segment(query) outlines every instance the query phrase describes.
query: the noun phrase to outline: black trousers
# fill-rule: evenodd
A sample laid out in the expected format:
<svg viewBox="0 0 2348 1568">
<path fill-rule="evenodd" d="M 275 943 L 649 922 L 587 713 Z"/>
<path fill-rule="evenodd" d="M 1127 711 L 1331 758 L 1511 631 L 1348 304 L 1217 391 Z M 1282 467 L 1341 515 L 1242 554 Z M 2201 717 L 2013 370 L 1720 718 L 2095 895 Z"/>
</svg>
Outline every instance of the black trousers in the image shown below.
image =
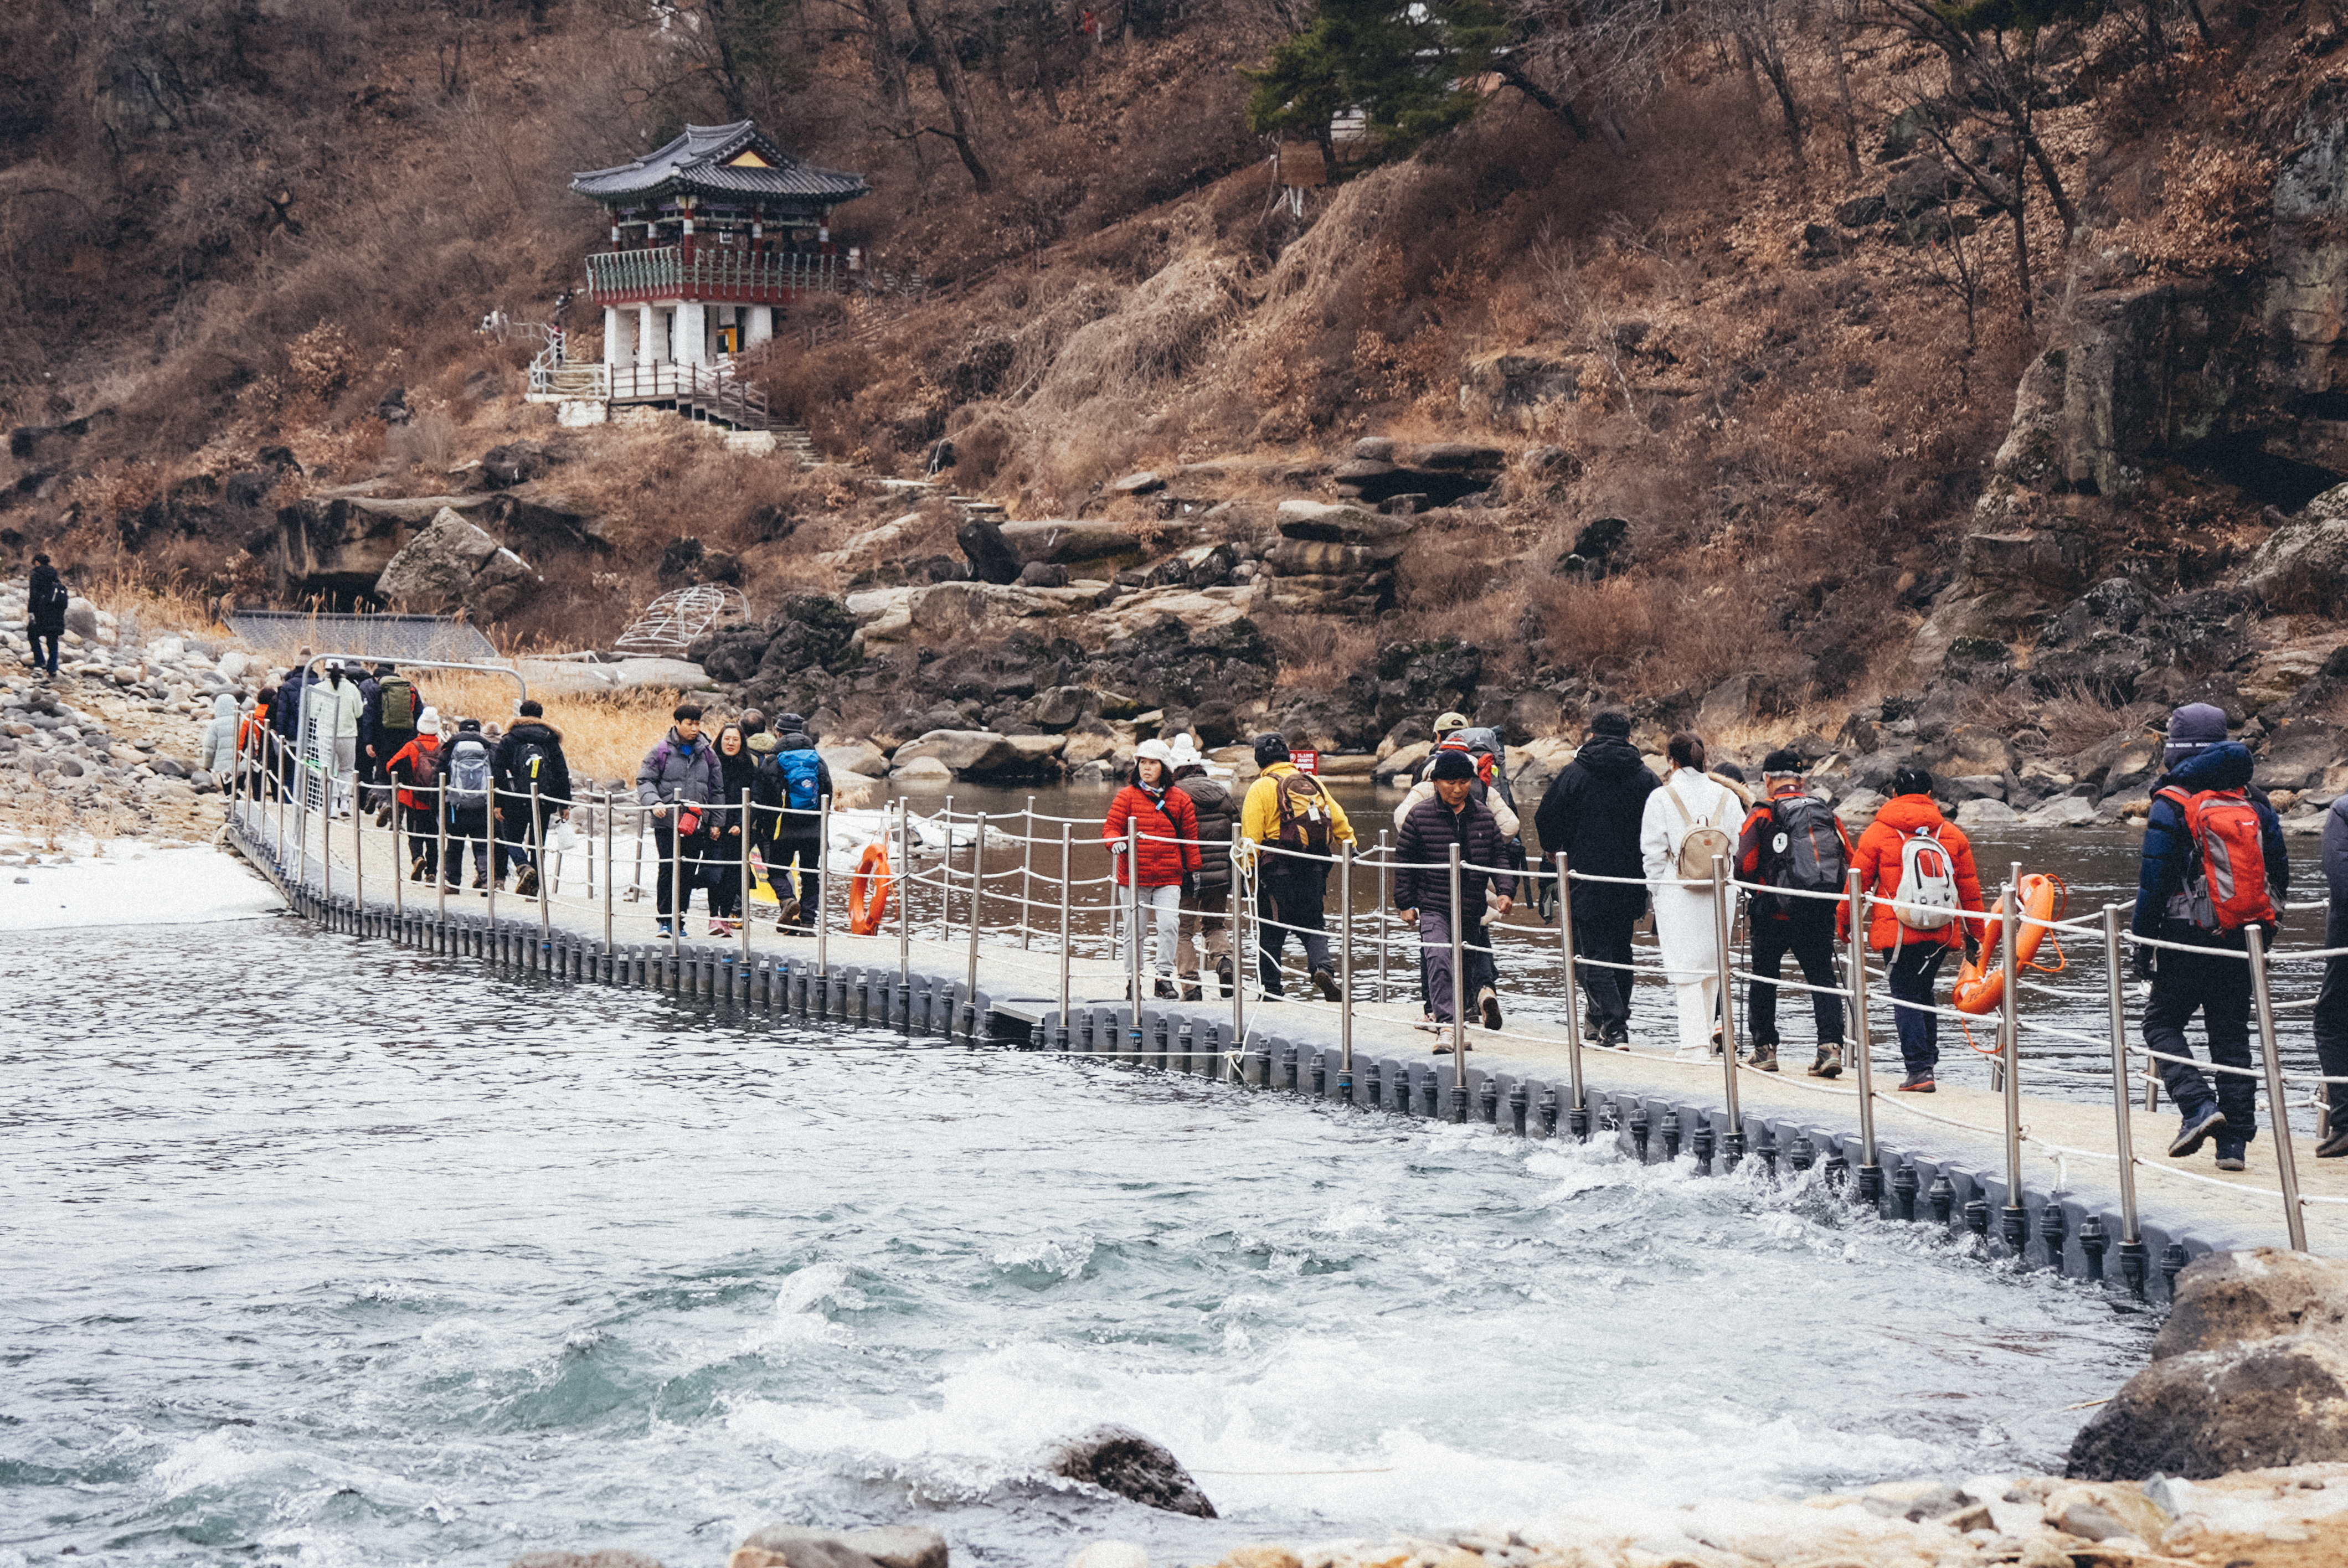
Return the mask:
<svg viewBox="0 0 2348 1568">
<path fill-rule="evenodd" d="M 2313 1030 L 2320 1068 L 2326 1078 L 2348 1078 L 2348 955 L 2327 959 L 2324 978 L 2313 1014 Z M 2326 1125 L 2329 1133 L 2348 1130 L 2348 1081 L 2324 1085 L 2330 1113 Z M 2326 947 L 2348 945 L 2342 934 L 2327 937 Z"/>
<path fill-rule="evenodd" d="M 2252 993 L 2248 964 L 2236 949 L 2213 948 L 2209 954 L 2159 948 L 2152 992 L 2143 1017 L 2143 1038 L 2149 1050 L 2183 1060 L 2157 1062 L 2162 1082 L 2186 1121 L 2195 1119 L 2214 1102 L 2225 1115 L 2229 1126 L 2220 1143 L 2248 1142 L 2255 1132 L 2257 1080 L 2241 1072 L 2206 1073 L 2193 1062 L 2184 1029 L 2196 1011 L 2201 1012 L 2212 1062 L 2243 1069 L 2252 1066 L 2250 1030 Z M 2209 943 L 2194 927 L 2167 921 L 2161 934 L 2164 939 Z"/>
<path fill-rule="evenodd" d="M 707 856 L 710 911 L 715 917 L 739 918 L 741 910 L 741 858 L 744 842 L 739 834 L 721 831 L 711 837 Z"/>
<path fill-rule="evenodd" d="M 1325 933 L 1324 910 L 1328 869 L 1319 863 L 1290 863 L 1274 871 L 1268 861 L 1259 889 L 1259 912 L 1264 923 L 1259 931 L 1260 973 L 1264 990 L 1274 995 L 1282 994 L 1281 962 L 1289 936 L 1297 935 L 1310 969 L 1330 968 L 1329 943 Z"/>
<path fill-rule="evenodd" d="M 467 845 L 471 845 L 477 878 L 487 878 L 492 875 L 492 853 L 489 839 L 489 808 L 485 805 L 448 808 L 448 850 L 445 874 L 451 886 L 461 885 Z"/>
<path fill-rule="evenodd" d="M 57 670 L 61 633 L 33 629 L 29 633 L 34 664 L 54 677 Z"/>
<path fill-rule="evenodd" d="M 763 854 L 769 877 L 779 901 L 787 902 L 795 896 L 802 907 L 796 927 L 812 928 L 821 897 L 823 870 L 820 837 L 814 834 L 779 835 L 772 839 Z M 792 863 L 796 862 L 796 893 L 792 892 Z"/>
<path fill-rule="evenodd" d="M 1835 905 L 1825 900 L 1799 899 L 1787 917 L 1775 918 L 1764 909 L 1756 909 L 1752 926 L 1752 979 L 1747 989 L 1750 1035 L 1756 1043 L 1775 1046 L 1779 1040 L 1777 1020 L 1778 986 L 1775 982 L 1789 952 L 1797 960 L 1805 980 L 1812 987 L 1833 987 L 1843 983 L 1835 962 Z M 1844 1036 L 1844 1001 L 1841 995 L 1822 990 L 1810 993 L 1818 1044 L 1839 1046 Z"/>
<path fill-rule="evenodd" d="M 1578 904 L 1574 910 L 1573 933 L 1579 956 L 1597 962 L 1577 967 L 1589 1016 L 1600 1038 L 1627 1031 L 1632 976 L 1627 969 L 1601 968 L 1597 964 L 1630 964 L 1632 960 L 1633 932 L 1637 917 L 1619 918 L 1612 913 L 1585 915 Z"/>
<path fill-rule="evenodd" d="M 399 809 L 407 840 L 407 854 L 411 862 L 421 857 L 425 878 L 429 879 L 438 875 L 438 837 L 434 812 L 429 808 L 404 806 Z"/>
<path fill-rule="evenodd" d="M 667 815 L 653 819 L 653 830 L 661 864 L 656 883 L 656 912 L 664 917 L 671 913 L 673 888 L 676 901 L 676 913 L 681 917 L 689 909 L 691 892 L 695 886 L 708 886 L 708 862 L 715 854 L 712 838 L 705 833 L 696 832 L 679 842 L 675 831 L 674 805 Z"/>
</svg>

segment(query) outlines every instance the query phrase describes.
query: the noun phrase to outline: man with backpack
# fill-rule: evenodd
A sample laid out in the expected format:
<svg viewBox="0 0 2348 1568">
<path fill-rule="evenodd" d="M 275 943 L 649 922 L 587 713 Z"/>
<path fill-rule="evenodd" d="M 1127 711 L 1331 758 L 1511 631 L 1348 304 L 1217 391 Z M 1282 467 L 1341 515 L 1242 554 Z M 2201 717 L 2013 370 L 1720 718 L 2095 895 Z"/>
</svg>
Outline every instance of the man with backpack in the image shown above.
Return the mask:
<svg viewBox="0 0 2348 1568">
<path fill-rule="evenodd" d="M 366 775 L 371 783 L 381 784 L 387 775 L 388 761 L 416 737 L 417 720 L 426 704 L 416 684 L 387 661 L 376 665 L 370 679 L 360 683 L 366 704 L 362 712 L 361 755 Z"/>
<path fill-rule="evenodd" d="M 1834 942 L 1852 847 L 1841 823 L 1827 804 L 1807 792 L 1807 764 L 1797 752 L 1780 747 L 1763 761 L 1764 798 L 1754 806 L 1739 833 L 1736 862 L 1739 877 L 1776 891 L 1753 896 L 1751 933 L 1752 962 L 1747 1009 L 1753 1044 L 1748 1064 L 1763 1071 L 1778 1071 L 1777 983 L 1785 957 L 1790 952 L 1810 988 L 1818 1050 L 1808 1075 L 1829 1079 L 1839 1076 L 1843 1064 L 1844 1010 Z"/>
<path fill-rule="evenodd" d="M 1488 872 L 1480 868 L 1501 866 L 1502 838 L 1490 809 L 1474 795 L 1475 765 L 1462 751 L 1444 751 L 1437 754 L 1432 777 L 1433 795 L 1412 809 L 1403 826 L 1396 849 L 1395 903 L 1405 921 L 1415 924 L 1421 938 L 1421 968 L 1431 1019 L 1417 1027 L 1437 1033 L 1454 1020 L 1454 993 L 1471 998 L 1485 1027 L 1497 1030 L 1502 1023 L 1495 988 L 1479 974 L 1453 975 L 1451 944 L 1454 918 L 1448 866 L 1451 847 L 1457 845 L 1463 865 L 1460 897 L 1465 910 L 1479 913 L 1485 908 L 1488 879 L 1497 912 L 1503 918 L 1511 911 L 1517 879 L 1506 871 Z"/>
<path fill-rule="evenodd" d="M 495 780 L 494 753 L 478 718 L 460 721 L 457 733 L 445 746 L 441 771 L 447 788 L 448 853 L 444 871 L 448 887 L 460 886 L 467 845 L 472 847 L 475 867 L 473 887 L 485 895 L 493 872 L 490 815 Z"/>
<path fill-rule="evenodd" d="M 1595 714 L 1584 743 L 1546 792 L 1534 817 L 1540 849 L 1552 872 L 1555 854 L 1566 853 L 1570 869 L 1591 877 L 1638 878 L 1644 875 L 1638 844 L 1646 799 L 1661 784 L 1629 740 L 1632 722 L 1620 712 Z M 1570 894 L 1575 948 L 1591 964 L 1577 967 L 1588 1015 L 1588 1032 L 1596 1044 L 1628 1050 L 1633 929 L 1649 905 L 1644 884 L 1577 880 Z"/>
<path fill-rule="evenodd" d="M 1260 976 L 1266 996 L 1283 997 L 1281 962 L 1290 933 L 1300 937 L 1313 987 L 1329 1001 L 1339 1001 L 1342 994 L 1331 969 L 1323 912 L 1331 857 L 1340 843 L 1354 842 L 1354 831 L 1343 809 L 1320 782 L 1294 767 L 1288 744 L 1281 734 L 1269 733 L 1257 736 L 1252 750 L 1262 774 L 1251 786 L 1241 804 L 1241 834 L 1262 851 L 1254 856 L 1259 872 L 1259 912 L 1264 923 L 1259 943 Z"/>
<path fill-rule="evenodd" d="M 635 778 L 638 802 L 650 808 L 660 866 L 655 892 L 659 935 L 670 937 L 672 890 L 676 901 L 675 917 L 681 922 L 688 912 L 692 886 L 705 878 L 705 860 L 716 848 L 705 808 L 716 801 L 723 787 L 722 771 L 713 749 L 701 734 L 702 708 L 689 701 L 676 705 L 671 732 L 646 756 Z"/>
<path fill-rule="evenodd" d="M 34 667 L 54 679 L 57 671 L 60 643 L 72 598 L 46 553 L 36 554 L 29 582 L 27 632 Z"/>
<path fill-rule="evenodd" d="M 506 858 L 521 866 L 514 886 L 518 896 L 535 896 L 541 874 L 537 847 L 543 844 L 548 825 L 568 808 L 572 799 L 572 784 L 560 732 L 544 721 L 542 704 L 533 698 L 520 702 L 517 722 L 499 741 L 494 751 L 494 773 L 497 793 L 492 815 Z M 531 803 L 534 785 L 537 804 L 534 816 Z"/>
<path fill-rule="evenodd" d="M 775 731 L 751 734 L 747 744 L 759 758 L 751 784 L 755 836 L 778 901 L 778 931 L 811 929 L 820 905 L 823 870 L 822 812 L 834 794 L 831 776 L 799 714 L 778 714 Z M 797 864 L 796 888 L 790 868 Z"/>
<path fill-rule="evenodd" d="M 2348 1157 L 2348 954 L 2338 950 L 2348 948 L 2348 794 L 2336 797 L 2326 814 L 2322 838 L 2322 864 L 2328 886 L 2329 911 L 2324 947 L 2335 951 L 2328 960 L 2313 1015 L 2313 1030 L 2321 1073 L 2335 1081 L 2325 1083 L 2325 1135 L 2316 1149 L 2317 1158 Z"/>
<path fill-rule="evenodd" d="M 2152 986 L 2143 1021 L 2143 1037 L 2182 1120 L 2169 1156 L 2186 1159 L 2214 1138 L 2219 1171 L 2244 1170 L 2247 1143 L 2255 1135 L 2255 1080 L 2242 1072 L 2219 1073 L 2215 1087 L 2192 1059 L 2183 1029 L 2197 1009 L 2202 1013 L 2212 1062 L 2247 1069 L 2253 1061 L 2248 1035 L 2253 989 L 2245 955 L 2250 925 L 2274 929 L 2288 883 L 2287 851 L 2275 812 L 2251 781 L 2254 763 L 2246 746 L 2228 740 L 2224 712 L 2198 702 L 2178 708 L 2169 717 L 2164 751 L 2165 774 L 2157 781 L 2146 826 L 2132 933 L 2176 947 L 2136 947 L 2135 970 Z"/>
<path fill-rule="evenodd" d="M 432 880 L 438 876 L 438 787 L 441 775 L 439 751 L 441 722 L 437 710 L 427 707 L 417 719 L 416 736 L 387 761 L 386 774 L 395 782 L 396 801 L 407 843 L 410 881 Z"/>
<path fill-rule="evenodd" d="M 1867 940 L 1885 968 L 1905 1071 L 1900 1091 L 1936 1092 L 1937 1016 L 1931 1011 L 1938 970 L 1952 950 L 1962 949 L 1970 960 L 1978 955 L 1984 903 L 1968 836 L 1947 820 L 1931 796 L 1931 774 L 1912 765 L 1897 770 L 1890 782 L 1891 796 L 1858 840 L 1851 863 L 1870 902 Z M 1837 936 L 1848 938 L 1850 912 L 1847 902 L 1837 910 Z"/>
</svg>

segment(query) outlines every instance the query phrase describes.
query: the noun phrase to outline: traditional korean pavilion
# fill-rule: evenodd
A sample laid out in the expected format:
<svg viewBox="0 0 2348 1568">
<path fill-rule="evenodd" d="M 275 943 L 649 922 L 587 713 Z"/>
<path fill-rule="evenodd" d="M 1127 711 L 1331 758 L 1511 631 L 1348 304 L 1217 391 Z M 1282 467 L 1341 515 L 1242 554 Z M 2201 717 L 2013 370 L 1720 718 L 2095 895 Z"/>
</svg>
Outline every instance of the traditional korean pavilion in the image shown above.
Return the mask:
<svg viewBox="0 0 2348 1568">
<path fill-rule="evenodd" d="M 625 400 L 622 385 L 644 380 L 623 372 L 667 365 L 709 366 L 769 338 L 783 309 L 805 294 L 845 290 L 859 258 L 837 254 L 829 228 L 833 209 L 870 190 L 861 176 L 815 167 L 784 149 L 747 119 L 718 127 L 687 126 L 684 134 L 644 158 L 624 165 L 573 175 L 571 190 L 605 204 L 610 213 L 610 250 L 586 257 L 590 298 L 604 310 L 604 352 L 614 402 Z"/>
</svg>

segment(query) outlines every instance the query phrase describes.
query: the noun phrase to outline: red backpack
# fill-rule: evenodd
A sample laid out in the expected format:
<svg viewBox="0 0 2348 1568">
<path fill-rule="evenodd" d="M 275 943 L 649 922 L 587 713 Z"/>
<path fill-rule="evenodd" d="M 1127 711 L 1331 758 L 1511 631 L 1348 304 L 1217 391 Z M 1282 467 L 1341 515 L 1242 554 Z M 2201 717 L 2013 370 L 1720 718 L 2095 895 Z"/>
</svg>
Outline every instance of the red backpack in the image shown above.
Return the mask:
<svg viewBox="0 0 2348 1568">
<path fill-rule="evenodd" d="M 2184 889 L 2171 897 L 2168 913 L 2209 932 L 2228 933 L 2256 924 L 2272 925 L 2279 917 L 2271 896 L 2265 866 L 2262 825 L 2257 807 L 2242 789 L 2213 790 L 2191 794 L 2172 786 L 2157 793 L 2178 806 L 2194 848 L 2194 863 L 2188 872 Z"/>
</svg>

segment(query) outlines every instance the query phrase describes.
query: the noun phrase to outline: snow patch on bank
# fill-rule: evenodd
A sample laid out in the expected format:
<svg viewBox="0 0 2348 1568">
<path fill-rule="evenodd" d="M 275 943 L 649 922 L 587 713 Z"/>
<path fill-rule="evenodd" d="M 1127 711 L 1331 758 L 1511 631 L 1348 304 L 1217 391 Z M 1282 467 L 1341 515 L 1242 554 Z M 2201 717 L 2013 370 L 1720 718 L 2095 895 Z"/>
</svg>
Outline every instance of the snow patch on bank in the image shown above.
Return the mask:
<svg viewBox="0 0 2348 1568">
<path fill-rule="evenodd" d="M 0 838 L 0 933 L 113 926 L 211 923 L 259 917 L 281 911 L 283 905 L 269 884 L 232 854 L 210 845 L 158 846 L 129 839 L 101 843 L 68 840 L 57 852 L 21 839 Z"/>
</svg>

